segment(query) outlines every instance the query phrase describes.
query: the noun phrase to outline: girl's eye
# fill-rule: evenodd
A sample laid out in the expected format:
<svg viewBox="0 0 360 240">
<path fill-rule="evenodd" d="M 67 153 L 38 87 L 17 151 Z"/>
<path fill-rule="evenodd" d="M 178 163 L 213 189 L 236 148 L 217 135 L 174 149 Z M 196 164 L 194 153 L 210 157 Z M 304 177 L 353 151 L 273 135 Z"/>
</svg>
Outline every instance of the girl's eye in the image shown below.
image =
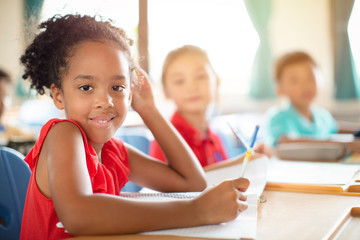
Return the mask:
<svg viewBox="0 0 360 240">
<path fill-rule="evenodd" d="M 113 85 L 112 90 L 120 92 L 124 90 L 125 90 L 125 86 L 123 85 L 119 86 L 114 86 Z"/>
<path fill-rule="evenodd" d="M 205 74 L 200 74 L 202 75 L 198 75 L 197 78 L 199 80 L 203 80 L 207 78 L 207 75 Z"/>
<path fill-rule="evenodd" d="M 91 86 L 87 85 L 82 85 L 84 86 L 80 86 L 80 89 L 83 91 L 89 91 L 93 89 Z"/>
</svg>

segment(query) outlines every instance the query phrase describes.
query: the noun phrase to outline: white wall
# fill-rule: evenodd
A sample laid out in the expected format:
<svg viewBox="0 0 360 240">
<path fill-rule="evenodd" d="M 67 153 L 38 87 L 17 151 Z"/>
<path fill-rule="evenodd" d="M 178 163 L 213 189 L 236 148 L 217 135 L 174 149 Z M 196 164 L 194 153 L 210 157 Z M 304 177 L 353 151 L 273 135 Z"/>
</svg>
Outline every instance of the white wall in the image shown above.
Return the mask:
<svg viewBox="0 0 360 240">
<path fill-rule="evenodd" d="M 4 68 L 6 70 L 11 74 L 13 78 L 18 78 L 21 73 L 19 61 L 19 58 L 22 53 L 23 49 L 23 0 L 1 0 L 0 3 L 0 68 Z"/>
<path fill-rule="evenodd" d="M 271 36 L 273 52 L 275 59 L 287 52 L 295 50 L 302 50 L 308 52 L 315 60 L 318 64 L 323 74 L 323 83 L 321 87 L 320 98 L 332 99 L 333 93 L 333 66 L 334 58 L 332 49 L 333 45 L 331 29 L 330 2 L 329 0 L 279 0 L 274 0 L 274 5 L 271 26 Z"/>
</svg>

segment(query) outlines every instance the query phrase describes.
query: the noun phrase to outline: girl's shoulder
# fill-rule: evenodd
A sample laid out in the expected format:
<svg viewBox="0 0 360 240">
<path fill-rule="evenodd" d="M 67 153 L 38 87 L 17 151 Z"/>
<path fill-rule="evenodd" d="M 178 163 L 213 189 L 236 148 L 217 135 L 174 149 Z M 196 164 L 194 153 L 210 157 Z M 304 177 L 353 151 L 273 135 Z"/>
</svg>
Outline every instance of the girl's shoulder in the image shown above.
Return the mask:
<svg viewBox="0 0 360 240">
<path fill-rule="evenodd" d="M 48 120 L 49 121 L 45 124 L 44 124 L 41 130 L 40 135 L 43 133 L 48 133 L 51 128 L 55 125 L 59 123 L 68 123 L 66 124 L 65 125 L 68 125 L 70 122 L 70 125 L 75 125 L 83 132 L 79 124 L 77 124 L 74 120 L 68 119 L 61 119 L 55 118 Z M 61 125 L 65 126 L 64 125 L 64 124 L 59 124 Z"/>
<path fill-rule="evenodd" d="M 45 140 L 52 139 L 56 141 L 62 141 L 67 139 L 61 139 L 67 137 L 72 133 L 77 134 L 81 134 L 84 142 L 86 142 L 86 138 L 83 131 L 77 123 L 71 120 L 67 119 L 58 119 L 54 118 L 49 120 L 41 129 L 40 133 L 33 147 L 24 160 L 29 164 L 30 168 L 35 167 L 37 158 L 43 148 Z"/>
<path fill-rule="evenodd" d="M 81 133 L 84 143 L 87 143 L 87 139 L 85 133 L 82 129 L 79 124 L 72 120 L 68 119 L 61 119 L 53 118 L 55 119 L 50 119 L 42 128 L 39 135 L 37 142 L 37 143 L 42 145 L 46 138 L 49 137 L 49 134 L 56 138 L 59 138 L 58 140 L 62 140 L 60 138 L 67 138 L 74 134 L 79 135 L 77 134 Z"/>
</svg>

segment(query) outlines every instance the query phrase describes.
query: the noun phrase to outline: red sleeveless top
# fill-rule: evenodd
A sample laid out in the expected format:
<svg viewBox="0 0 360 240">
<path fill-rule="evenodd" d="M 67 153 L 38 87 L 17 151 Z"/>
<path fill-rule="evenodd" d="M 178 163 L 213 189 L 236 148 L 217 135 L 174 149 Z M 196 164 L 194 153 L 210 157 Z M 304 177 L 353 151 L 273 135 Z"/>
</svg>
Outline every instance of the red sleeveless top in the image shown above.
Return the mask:
<svg viewBox="0 0 360 240">
<path fill-rule="evenodd" d="M 44 140 L 52 126 L 59 122 L 68 121 L 73 123 L 78 126 L 83 136 L 88 171 L 91 179 L 92 187 L 94 193 L 103 193 L 119 195 L 121 189 L 128 180 L 128 174 L 130 173 L 127 150 L 122 141 L 114 138 L 105 143 L 102 150 L 102 163 L 99 162 L 96 154 L 92 146 L 87 140 L 85 133 L 77 123 L 71 120 L 65 119 L 51 119 L 41 129 L 40 135 L 33 148 L 25 158 L 32 172 L 27 192 L 22 221 L 21 234 L 20 239 L 63 239 L 71 236 L 64 228 L 57 216 L 52 200 L 47 198 L 39 191 L 35 178 L 35 172 L 38 159 Z"/>
</svg>

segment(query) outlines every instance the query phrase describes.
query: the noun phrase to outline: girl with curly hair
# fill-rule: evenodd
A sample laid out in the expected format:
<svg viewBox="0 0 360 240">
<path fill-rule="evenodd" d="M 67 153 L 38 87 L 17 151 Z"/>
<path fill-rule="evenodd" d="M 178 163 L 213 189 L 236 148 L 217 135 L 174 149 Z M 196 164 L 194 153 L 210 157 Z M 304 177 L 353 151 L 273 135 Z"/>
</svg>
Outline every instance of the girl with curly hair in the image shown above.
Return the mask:
<svg viewBox="0 0 360 240">
<path fill-rule="evenodd" d="M 142 202 L 123 198 L 119 195 L 122 188 L 128 179 L 140 185 L 160 191 L 202 191 L 206 186 L 203 170 L 184 140 L 162 116 L 155 105 L 151 88 L 147 74 L 134 63 L 131 56 L 130 47 L 132 41 L 127 38 L 124 31 L 105 21 L 97 21 L 94 17 L 75 15 L 55 16 L 40 25 L 41 32 L 37 35 L 20 60 L 25 67 L 24 79 L 30 79 L 31 87 L 36 89 L 40 95 L 49 90 L 56 107 L 65 111 L 66 119 L 51 119 L 43 127 L 34 147 L 25 159 L 32 171 L 25 204 L 21 233 L 21 239 L 61 239 L 77 235 L 125 234 L 160 229 L 193 226 L 220 223 L 234 219 L 239 213 L 247 208 L 245 192 L 250 182 L 243 178 L 225 182 L 205 191 L 195 199 L 164 202 Z M 142 118 L 144 122 L 152 132 L 168 160 L 167 164 L 160 162 L 113 137 L 114 134 L 123 123 L 130 105 Z"/>
</svg>

